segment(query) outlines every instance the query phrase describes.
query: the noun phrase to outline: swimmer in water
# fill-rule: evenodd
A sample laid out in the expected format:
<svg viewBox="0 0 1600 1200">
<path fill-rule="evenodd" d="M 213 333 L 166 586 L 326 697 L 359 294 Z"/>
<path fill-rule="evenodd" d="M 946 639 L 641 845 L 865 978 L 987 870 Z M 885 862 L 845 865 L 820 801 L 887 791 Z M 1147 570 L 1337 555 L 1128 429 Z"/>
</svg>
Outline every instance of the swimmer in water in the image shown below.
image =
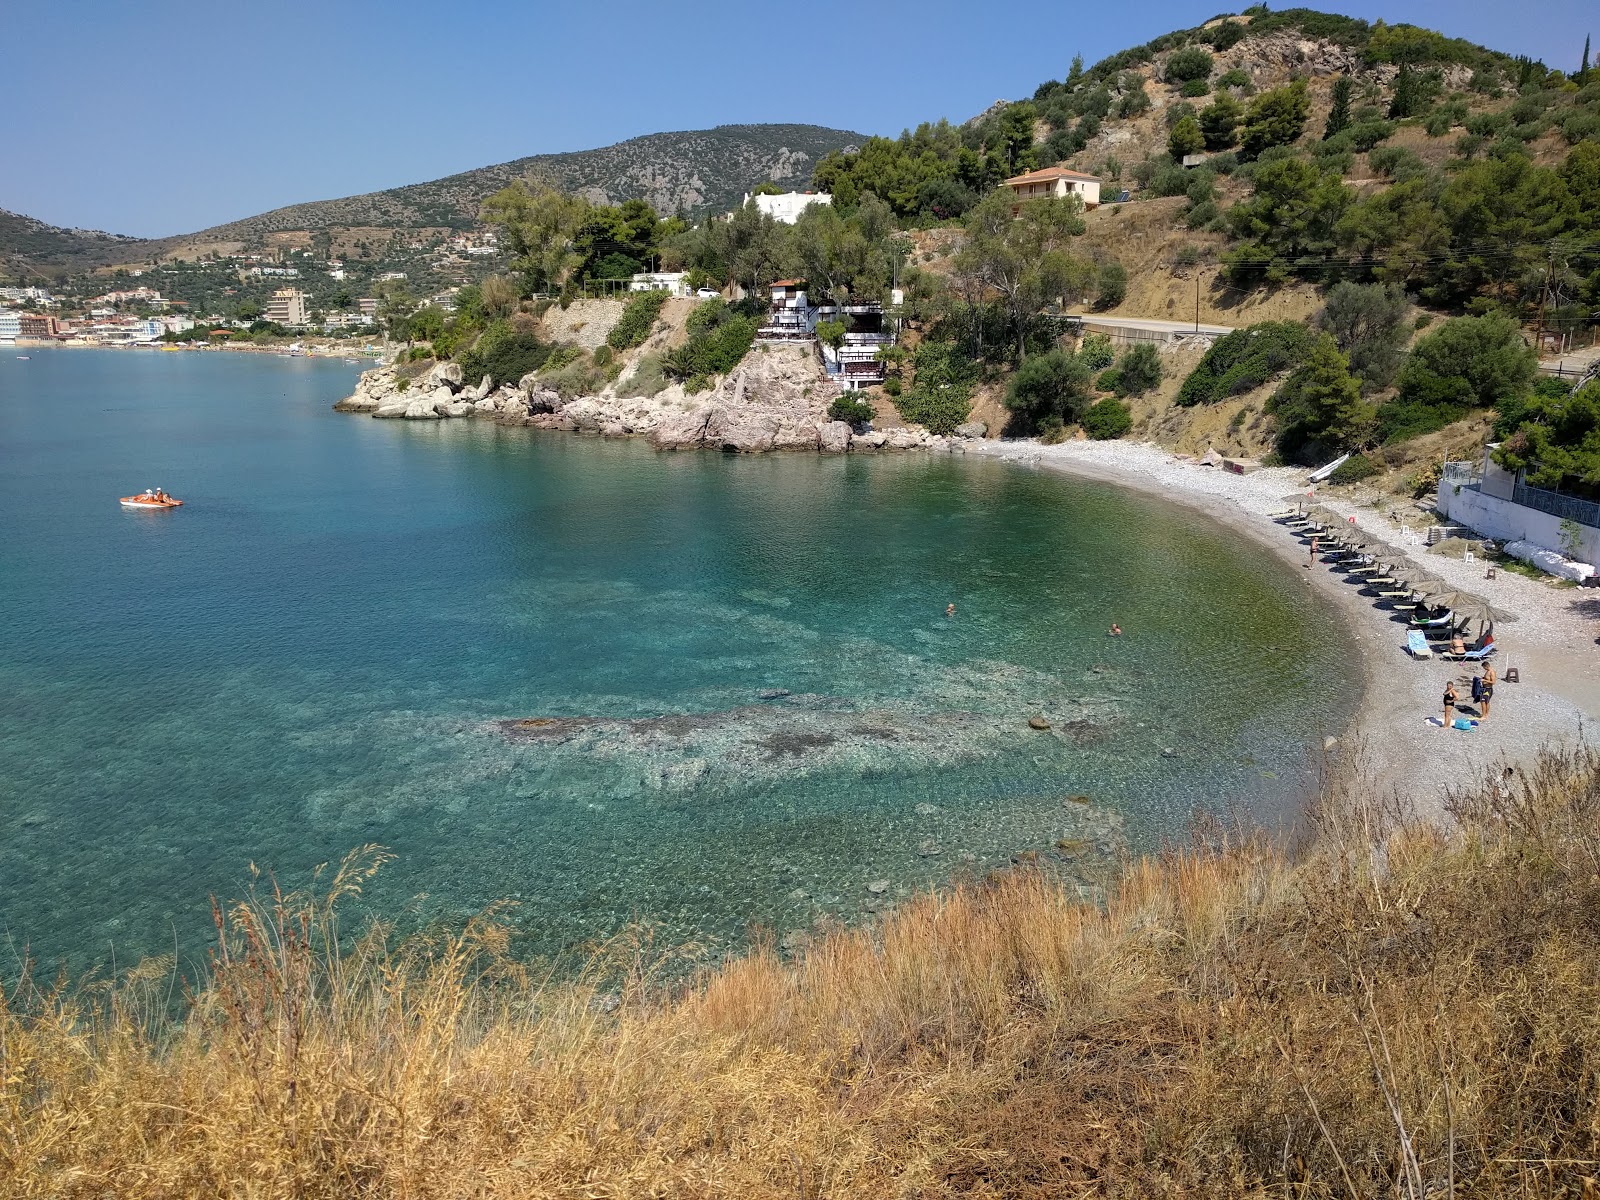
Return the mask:
<svg viewBox="0 0 1600 1200">
<path fill-rule="evenodd" d="M 1123 632 L 1119 624 L 1113 623 L 1108 632 L 1108 636 L 1121 636 Z"/>
<path fill-rule="evenodd" d="M 953 618 L 956 612 L 956 607 L 953 603 L 949 603 L 945 611 L 945 615 L 949 618 Z"/>
</svg>

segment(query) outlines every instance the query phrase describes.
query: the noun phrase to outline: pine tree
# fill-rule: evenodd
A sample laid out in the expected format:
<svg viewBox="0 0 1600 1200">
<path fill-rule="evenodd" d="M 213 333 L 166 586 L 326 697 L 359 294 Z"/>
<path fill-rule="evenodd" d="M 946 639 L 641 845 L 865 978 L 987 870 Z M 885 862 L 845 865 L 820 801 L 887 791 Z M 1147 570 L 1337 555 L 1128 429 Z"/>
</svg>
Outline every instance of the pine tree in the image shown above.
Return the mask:
<svg viewBox="0 0 1600 1200">
<path fill-rule="evenodd" d="M 1332 85 L 1332 104 L 1325 131 L 1324 140 L 1331 138 L 1348 127 L 1351 121 L 1350 108 L 1353 87 L 1349 77 L 1341 76 Z"/>
<path fill-rule="evenodd" d="M 1325 333 L 1319 337 L 1304 365 L 1295 371 L 1269 404 L 1279 423 L 1278 447 L 1285 460 L 1314 459 L 1361 447 L 1371 435 L 1376 416 L 1375 406 L 1362 399 L 1358 380 L 1350 374 L 1348 358 L 1340 351 L 1333 337 Z"/>
<path fill-rule="evenodd" d="M 1415 114 L 1421 103 L 1421 92 L 1420 81 L 1409 65 L 1402 65 L 1395 80 L 1394 89 L 1388 116 L 1391 120 L 1409 117 Z"/>
<path fill-rule="evenodd" d="M 1576 81 L 1582 86 L 1586 84 L 1590 61 L 1590 37 L 1586 34 L 1580 68 Z"/>
</svg>

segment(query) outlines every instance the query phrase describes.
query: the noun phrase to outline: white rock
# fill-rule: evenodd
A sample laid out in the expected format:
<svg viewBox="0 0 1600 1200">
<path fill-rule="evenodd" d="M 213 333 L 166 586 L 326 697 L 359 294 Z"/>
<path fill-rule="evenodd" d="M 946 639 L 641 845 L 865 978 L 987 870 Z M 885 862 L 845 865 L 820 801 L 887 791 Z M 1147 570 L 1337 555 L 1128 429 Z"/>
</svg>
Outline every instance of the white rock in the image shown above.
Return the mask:
<svg viewBox="0 0 1600 1200">
<path fill-rule="evenodd" d="M 428 389 L 447 388 L 453 393 L 461 388 L 463 381 L 463 373 L 459 364 L 451 362 L 436 363 L 428 373 L 424 384 Z"/>
<path fill-rule="evenodd" d="M 818 431 L 818 449 L 824 453 L 844 453 L 849 449 L 852 438 L 852 430 L 848 423 L 840 421 L 831 421 L 821 425 Z"/>
</svg>

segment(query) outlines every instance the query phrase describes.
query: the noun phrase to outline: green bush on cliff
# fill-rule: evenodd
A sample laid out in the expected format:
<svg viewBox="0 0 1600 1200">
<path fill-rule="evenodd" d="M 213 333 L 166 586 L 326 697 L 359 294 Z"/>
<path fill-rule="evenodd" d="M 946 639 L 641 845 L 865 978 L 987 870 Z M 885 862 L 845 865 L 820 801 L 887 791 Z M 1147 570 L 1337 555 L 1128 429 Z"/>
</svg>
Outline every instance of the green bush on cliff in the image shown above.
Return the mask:
<svg viewBox="0 0 1600 1200">
<path fill-rule="evenodd" d="M 1082 417 L 1081 424 L 1086 434 L 1093 440 L 1108 440 L 1122 437 L 1132 428 L 1131 412 L 1125 402 L 1112 397 L 1105 397 L 1089 407 Z"/>
<path fill-rule="evenodd" d="M 893 401 L 901 417 L 908 422 L 921 425 L 934 434 L 949 434 L 966 421 L 971 410 L 973 393 L 978 377 L 978 368 L 953 342 L 925 341 L 918 346 L 914 355 L 914 379 L 912 385 Z"/>
<path fill-rule="evenodd" d="M 668 292 L 659 290 L 639 293 L 629 300 L 620 319 L 607 336 L 607 345 L 616 350 L 625 350 L 642 344 L 651 333 L 668 297 Z"/>
<path fill-rule="evenodd" d="M 1308 356 L 1316 340 L 1316 333 L 1303 325 L 1291 322 L 1264 322 L 1228 334 L 1213 344 L 1191 374 L 1186 378 L 1176 398 L 1176 404 L 1184 407 L 1215 402 L 1262 385 L 1280 372 L 1300 365 Z"/>
<path fill-rule="evenodd" d="M 472 348 L 459 354 L 458 361 L 467 380 L 479 380 L 485 375 L 489 375 L 494 385 L 514 384 L 524 376 L 545 366 L 554 348 L 539 340 L 532 332 L 519 329 L 508 320 L 500 320 L 489 324 Z"/>
<path fill-rule="evenodd" d="M 738 314 L 720 299 L 712 299 L 699 306 L 690 316 L 687 326 L 690 336 L 684 345 L 663 355 L 662 367 L 669 376 L 686 382 L 686 391 L 702 391 L 711 377 L 728 372 L 742 360 L 750 348 L 759 325 L 759 318 Z"/>
</svg>

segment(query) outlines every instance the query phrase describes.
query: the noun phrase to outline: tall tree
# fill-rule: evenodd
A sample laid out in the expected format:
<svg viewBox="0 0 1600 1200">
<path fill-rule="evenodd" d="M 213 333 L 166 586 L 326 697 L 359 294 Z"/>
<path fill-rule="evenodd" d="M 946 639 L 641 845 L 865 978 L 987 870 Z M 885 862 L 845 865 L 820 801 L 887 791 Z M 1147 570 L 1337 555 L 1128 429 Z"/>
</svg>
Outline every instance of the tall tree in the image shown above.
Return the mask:
<svg viewBox="0 0 1600 1200">
<path fill-rule="evenodd" d="M 1324 134 L 1324 140 L 1331 138 L 1350 126 L 1351 120 L 1351 102 L 1353 86 L 1348 76 L 1341 76 L 1332 84 L 1331 95 L 1331 107 Z"/>
<path fill-rule="evenodd" d="M 1359 383 L 1349 372 L 1349 364 L 1331 335 L 1324 333 L 1317 339 L 1306 362 L 1294 372 L 1268 403 L 1268 409 L 1278 421 L 1277 447 L 1280 454 L 1288 461 L 1315 462 L 1364 445 L 1371 436 L 1376 418 L 1376 407 L 1362 400 Z"/>
<path fill-rule="evenodd" d="M 1393 284 L 1360 284 L 1342 280 L 1328 291 L 1324 309 L 1318 319 L 1319 326 L 1333 336 L 1340 350 L 1348 356 L 1350 369 L 1361 378 L 1363 391 L 1368 394 L 1388 386 L 1399 368 L 1403 350 L 1409 337 L 1408 322 L 1412 306 L 1402 288 Z"/>
<path fill-rule="evenodd" d="M 1029 322 L 1044 305 L 1071 289 L 1084 287 L 1084 265 L 1068 253 L 1069 240 L 1085 230 L 1078 197 L 1036 199 L 1023 204 L 1017 218 L 1012 217 L 1013 200 L 1009 192 L 996 191 L 979 203 L 968 217 L 966 242 L 954 262 L 956 282 L 970 298 L 985 293 L 997 296 L 1004 310 L 1018 363 L 1024 358 Z"/>
<path fill-rule="evenodd" d="M 1205 147 L 1206 142 L 1200 124 L 1193 116 L 1185 116 L 1175 124 L 1169 133 L 1168 142 L 1168 152 L 1175 161 L 1180 162 L 1188 155 L 1197 153 Z"/>
<path fill-rule="evenodd" d="M 1217 93 L 1214 102 L 1200 112 L 1198 122 L 1205 148 L 1209 151 L 1224 151 L 1236 144 L 1238 127 L 1243 111 L 1242 105 L 1226 90 Z"/>
<path fill-rule="evenodd" d="M 583 260 L 575 249 L 575 239 L 589 218 L 591 206 L 580 197 L 571 196 L 544 185 L 531 185 L 520 180 L 486 198 L 482 210 L 484 219 L 504 230 L 518 269 L 526 275 L 531 290 L 559 289 Z"/>
</svg>

